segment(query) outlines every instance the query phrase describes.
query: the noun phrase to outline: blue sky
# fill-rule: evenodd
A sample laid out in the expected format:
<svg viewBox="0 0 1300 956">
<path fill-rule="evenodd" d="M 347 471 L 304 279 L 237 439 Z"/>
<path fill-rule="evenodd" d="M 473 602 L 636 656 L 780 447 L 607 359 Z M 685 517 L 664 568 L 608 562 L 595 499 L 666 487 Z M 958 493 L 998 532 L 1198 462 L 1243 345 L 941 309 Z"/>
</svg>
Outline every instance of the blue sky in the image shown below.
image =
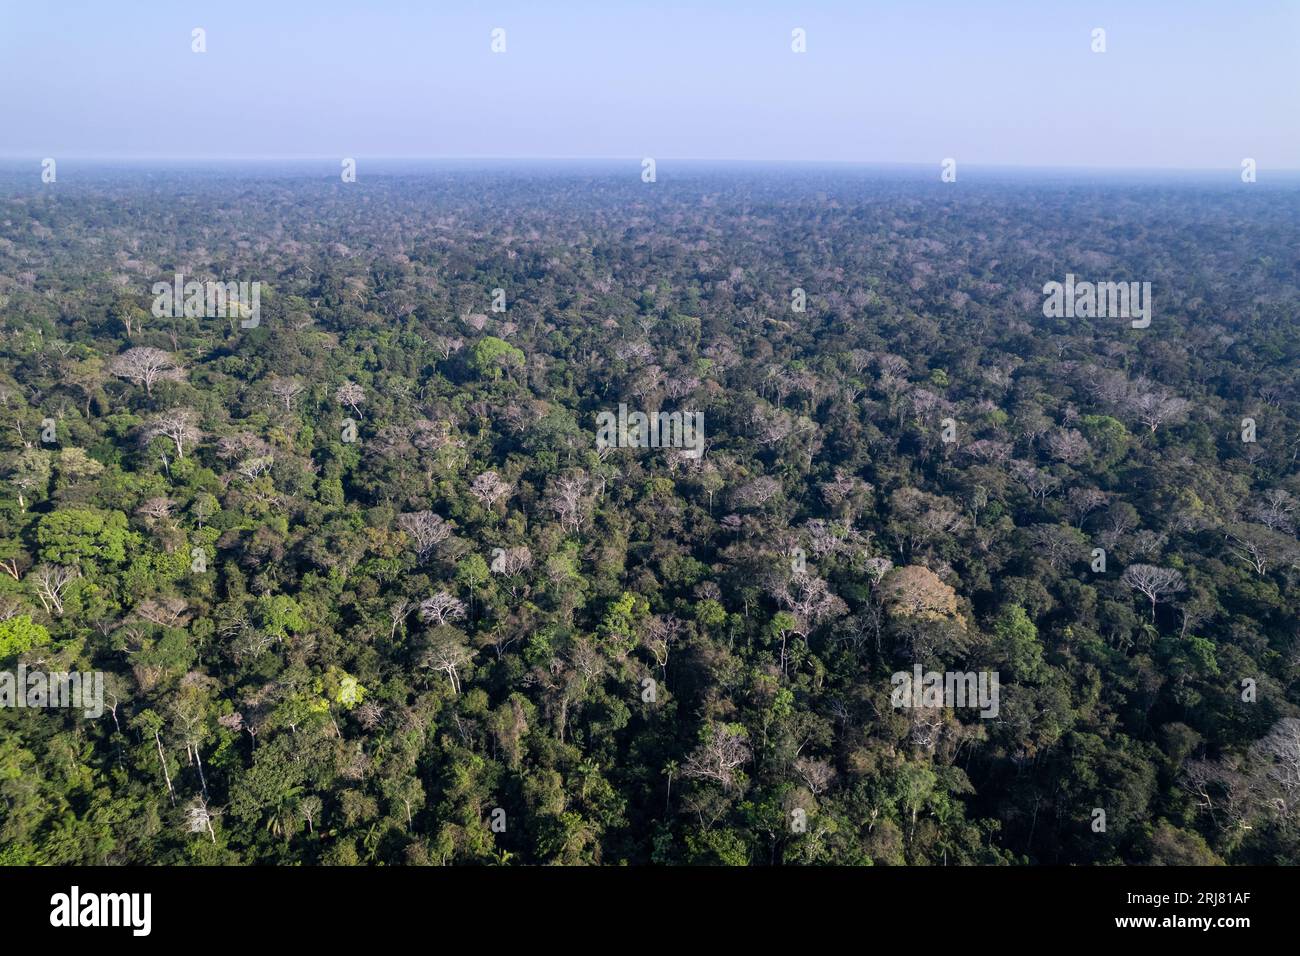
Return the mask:
<svg viewBox="0 0 1300 956">
<path fill-rule="evenodd" d="M 936 163 L 945 156 L 970 164 L 1234 169 L 1248 155 L 1264 169 L 1300 168 L 1300 0 L 1128 0 L 1124 2 L 934 0 L 842 2 L 567 0 L 519 2 L 334 2 L 15 2 L 0 0 L 0 155 L 11 157 L 217 158 L 334 157 L 672 158 Z M 190 30 L 207 30 L 208 53 L 191 53 Z M 791 53 L 791 29 L 807 30 L 808 53 Z M 1090 52 L 1092 28 L 1107 30 L 1107 53 Z M 490 31 L 505 28 L 507 53 L 490 52 Z"/>
</svg>

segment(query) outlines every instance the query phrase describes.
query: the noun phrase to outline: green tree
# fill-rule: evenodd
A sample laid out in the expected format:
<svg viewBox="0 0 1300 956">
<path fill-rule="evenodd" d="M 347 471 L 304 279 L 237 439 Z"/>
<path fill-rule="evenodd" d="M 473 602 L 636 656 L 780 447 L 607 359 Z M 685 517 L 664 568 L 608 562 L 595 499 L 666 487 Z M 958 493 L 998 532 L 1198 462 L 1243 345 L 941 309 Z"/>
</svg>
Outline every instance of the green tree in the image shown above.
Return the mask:
<svg viewBox="0 0 1300 956">
<path fill-rule="evenodd" d="M 470 361 L 471 366 L 480 376 L 490 374 L 493 379 L 498 379 L 504 370 L 509 376 L 514 370 L 523 368 L 525 356 L 521 350 L 499 338 L 492 336 L 486 336 L 478 341 L 471 350 Z"/>
<path fill-rule="evenodd" d="M 19 615 L 0 622 L 0 661 L 8 660 L 33 648 L 43 646 L 50 642 L 50 634 L 45 627 L 32 621 L 29 615 Z"/>
</svg>

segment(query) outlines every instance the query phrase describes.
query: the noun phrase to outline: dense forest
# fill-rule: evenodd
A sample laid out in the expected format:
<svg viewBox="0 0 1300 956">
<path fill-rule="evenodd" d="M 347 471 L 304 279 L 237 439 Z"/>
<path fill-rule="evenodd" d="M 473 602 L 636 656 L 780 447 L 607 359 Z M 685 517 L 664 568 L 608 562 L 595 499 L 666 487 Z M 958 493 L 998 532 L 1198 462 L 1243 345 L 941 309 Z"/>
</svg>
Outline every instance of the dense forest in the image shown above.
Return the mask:
<svg viewBox="0 0 1300 956">
<path fill-rule="evenodd" d="M 558 864 L 885 865 L 1300 863 L 1300 187 L 1211 180 L 967 173 L 951 184 L 929 169 L 662 165 L 651 183 L 638 164 L 365 167 L 348 183 L 334 166 L 61 167 L 54 183 L 29 164 L 0 172 L 0 671 L 103 672 L 104 712 L 0 707 L 0 864 Z M 1044 286 L 1067 278 L 1151 283 L 1151 320 L 1044 313 Z M 703 449 L 619 447 L 598 441 L 597 416 L 620 407 L 702 415 Z M 258 320 L 158 311 L 154 287 L 183 280 L 261 283 Z M 997 708 L 898 706 L 894 674 L 928 672 L 997 675 Z"/>
</svg>

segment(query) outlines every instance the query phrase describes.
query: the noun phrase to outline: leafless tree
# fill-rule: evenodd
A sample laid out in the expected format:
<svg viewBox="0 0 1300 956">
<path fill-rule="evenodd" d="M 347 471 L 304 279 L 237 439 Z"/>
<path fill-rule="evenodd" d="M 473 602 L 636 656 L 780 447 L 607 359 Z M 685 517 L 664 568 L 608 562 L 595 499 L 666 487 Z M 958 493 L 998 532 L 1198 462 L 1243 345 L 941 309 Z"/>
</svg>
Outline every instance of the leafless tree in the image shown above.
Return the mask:
<svg viewBox="0 0 1300 956">
<path fill-rule="evenodd" d="M 1041 503 L 1059 487 L 1061 481 L 1050 473 L 1027 462 L 1018 460 L 1012 462 L 1012 472 L 1016 478 L 1022 482 L 1031 495 Z"/>
<path fill-rule="evenodd" d="M 885 575 L 894 567 L 893 562 L 889 558 L 876 556 L 868 558 L 864 565 L 864 569 L 866 573 L 871 579 L 873 586 L 877 586 Z"/>
<path fill-rule="evenodd" d="M 713 722 L 709 724 L 703 735 L 703 739 L 682 766 L 683 776 L 714 781 L 730 791 L 737 783 L 736 772 L 751 758 L 751 751 L 742 727 Z"/>
<path fill-rule="evenodd" d="M 1011 444 L 988 439 L 980 439 L 962 446 L 961 452 L 984 464 L 1000 464 L 1010 459 L 1014 449 Z"/>
<path fill-rule="evenodd" d="M 459 337 L 435 336 L 430 342 L 444 361 L 463 348 L 464 340 Z"/>
<path fill-rule="evenodd" d="M 0 622 L 9 620 L 23 612 L 25 605 L 23 601 L 17 597 L 11 594 L 0 594 Z M 18 578 L 16 574 L 10 574 L 17 580 Z"/>
<path fill-rule="evenodd" d="M 1048 451 L 1053 458 L 1071 465 L 1077 464 L 1085 459 L 1091 451 L 1090 445 L 1079 430 L 1073 429 L 1061 429 L 1051 433 L 1048 437 L 1047 442 Z"/>
<path fill-rule="evenodd" d="M 1249 510 L 1249 517 L 1274 531 L 1290 534 L 1294 534 L 1296 530 L 1294 516 L 1300 508 L 1300 500 L 1283 489 L 1270 489 L 1262 494 Z"/>
<path fill-rule="evenodd" d="M 424 659 L 425 665 L 446 673 L 451 683 L 454 694 L 459 694 L 461 686 L 458 670 L 471 662 L 474 656 L 472 651 L 458 640 L 450 635 L 439 635 L 434 638 Z"/>
<path fill-rule="evenodd" d="M 1167 542 L 1167 535 L 1148 529 L 1144 529 L 1135 533 L 1130 544 L 1130 549 L 1135 557 L 1146 558 L 1156 558 L 1163 551 Z"/>
<path fill-rule="evenodd" d="M 507 497 L 514 491 L 511 484 L 502 479 L 496 471 L 490 470 L 479 475 L 471 482 L 470 492 L 490 510 L 497 501 Z"/>
<path fill-rule="evenodd" d="M 818 517 L 805 522 L 801 528 L 813 556 L 819 559 L 836 554 L 845 549 L 847 543 L 844 534 L 844 529 Z"/>
<path fill-rule="evenodd" d="M 778 443 L 789 437 L 795 427 L 795 417 L 782 409 L 772 407 L 763 403 L 757 403 L 751 410 L 749 420 L 754 438 L 762 444 L 769 445 Z"/>
<path fill-rule="evenodd" d="M 147 499 L 137 510 L 137 514 L 155 522 L 165 520 L 171 517 L 173 511 L 177 503 L 171 499 L 159 496 Z"/>
<path fill-rule="evenodd" d="M 183 376 L 183 371 L 170 354 L 162 350 L 149 347 L 133 347 L 113 358 L 109 364 L 110 373 L 133 382 L 138 385 L 144 385 L 148 395 L 152 395 L 152 387 L 158 382 L 164 380 L 180 380 Z"/>
<path fill-rule="evenodd" d="M 64 609 L 63 598 L 67 589 L 73 581 L 80 577 L 78 568 L 55 565 L 41 564 L 28 573 L 28 579 L 32 582 L 36 593 L 47 613 L 51 613 L 57 616 L 62 615 Z"/>
<path fill-rule="evenodd" d="M 579 470 L 555 479 L 551 483 L 550 506 L 555 512 L 565 530 L 571 532 L 579 532 L 587 517 L 589 501 L 584 498 L 589 485 L 589 480 L 585 472 Z"/>
<path fill-rule="evenodd" d="M 502 549 L 492 562 L 491 570 L 495 573 L 513 576 L 526 570 L 532 566 L 533 558 L 531 551 L 527 546 L 518 546 L 507 549 Z"/>
<path fill-rule="evenodd" d="M 912 487 L 904 487 L 894 491 L 889 498 L 891 516 L 889 531 L 901 553 L 909 555 L 947 536 L 956 534 L 965 529 L 967 523 L 959 505 L 945 497 L 931 494 Z"/>
<path fill-rule="evenodd" d="M 704 356 L 710 359 L 719 370 L 724 371 L 741 363 L 742 357 L 730 342 L 724 341 L 707 347 L 704 351 Z"/>
<path fill-rule="evenodd" d="M 366 730 L 372 730 L 380 724 L 385 712 L 385 708 L 376 702 L 367 700 L 356 709 L 357 720 Z"/>
<path fill-rule="evenodd" d="M 295 378 L 285 378 L 277 377 L 270 383 L 270 393 L 283 404 L 285 411 L 291 411 L 294 402 L 305 389 L 305 385 L 299 380 Z"/>
<path fill-rule="evenodd" d="M 447 624 L 452 620 L 464 618 L 466 611 L 466 604 L 446 591 L 442 590 L 421 602 L 419 608 L 421 618 L 427 622 L 433 622 L 437 627 Z"/>
<path fill-rule="evenodd" d="M 1105 504 L 1107 497 L 1105 493 L 1096 488 L 1073 487 L 1066 493 L 1066 500 L 1071 513 L 1076 519 L 1077 527 L 1081 528 L 1084 521 L 1088 514 Z"/>
<path fill-rule="evenodd" d="M 905 376 L 910 373 L 911 369 L 910 363 L 904 358 L 898 355 L 890 353 L 880 353 L 875 356 L 878 369 L 882 374 L 890 374 L 898 376 Z"/>
<path fill-rule="evenodd" d="M 1066 525 L 1038 524 L 1030 529 L 1029 536 L 1037 553 L 1046 559 L 1053 570 L 1058 571 L 1080 558 L 1084 552 L 1085 539 L 1079 531 Z"/>
<path fill-rule="evenodd" d="M 1136 511 L 1129 503 L 1122 501 L 1118 501 L 1111 504 L 1105 512 L 1103 523 L 1103 530 L 1098 537 L 1104 547 L 1111 548 L 1115 546 L 1123 536 L 1136 527 L 1139 519 Z"/>
<path fill-rule="evenodd" d="M 1278 565 L 1293 564 L 1300 560 L 1300 546 L 1291 538 L 1261 525 L 1237 522 L 1225 526 L 1225 536 L 1232 553 L 1244 561 L 1259 575 L 1265 575 L 1270 568 Z"/>
<path fill-rule="evenodd" d="M 395 603 L 389 607 L 390 623 L 390 641 L 395 639 L 397 629 L 402 625 L 413 606 L 413 602 L 405 599 Z"/>
<path fill-rule="evenodd" d="M 360 406 L 365 400 L 365 393 L 363 388 L 355 383 L 347 382 L 337 388 L 334 396 L 335 401 L 339 404 L 348 406 L 358 418 L 361 417 Z"/>
<path fill-rule="evenodd" d="M 1195 798 L 1197 809 L 1209 813 L 1213 819 L 1216 809 L 1215 800 L 1219 774 L 1217 765 L 1213 761 L 1203 760 L 1187 760 L 1178 779 L 1181 788 Z"/>
<path fill-rule="evenodd" d="M 298 805 L 298 809 L 306 821 L 310 833 L 314 833 L 314 824 L 319 819 L 323 809 L 323 804 L 320 797 L 313 794 L 303 799 Z"/>
<path fill-rule="evenodd" d="M 794 633 L 805 639 L 818 625 L 832 617 L 844 615 L 847 611 L 846 603 L 833 593 L 824 579 L 805 574 L 795 575 L 782 587 L 776 590 L 775 597 L 780 604 L 792 613 L 797 623 Z"/>
<path fill-rule="evenodd" d="M 783 489 L 779 480 L 769 476 L 761 476 L 745 483 L 735 490 L 733 494 L 734 502 L 742 507 L 761 508 L 780 494 Z"/>
<path fill-rule="evenodd" d="M 1132 564 L 1127 567 L 1121 576 L 1121 582 L 1145 595 L 1151 601 L 1151 615 L 1154 622 L 1157 603 L 1165 601 L 1184 590 L 1185 586 L 1183 576 L 1178 570 L 1145 564 Z"/>
<path fill-rule="evenodd" d="M 836 772 L 828 760 L 799 757 L 794 761 L 794 768 L 796 773 L 812 793 L 816 796 L 828 789 L 836 778 Z"/>
<path fill-rule="evenodd" d="M 250 482 L 270 472 L 275 460 L 273 454 L 248 458 L 242 461 L 235 467 L 238 474 Z"/>
<path fill-rule="evenodd" d="M 642 640 L 645 646 L 651 653 L 659 667 L 666 673 L 666 666 L 671 648 L 679 639 L 684 629 L 684 623 L 673 614 L 666 615 L 654 615 L 645 623 Z"/>
<path fill-rule="evenodd" d="M 1290 818 L 1300 806 L 1300 718 L 1286 717 L 1277 721 L 1265 736 L 1251 746 L 1251 760 L 1259 766 L 1265 779 L 1268 783 L 1273 806 L 1280 818 Z"/>
<path fill-rule="evenodd" d="M 398 528 L 408 534 L 415 543 L 418 562 L 423 563 L 436 546 L 447 539 L 451 533 L 451 527 L 442 517 L 431 511 L 420 511 L 401 515 L 397 520 Z"/>
<path fill-rule="evenodd" d="M 257 436 L 249 432 L 241 432 L 236 434 L 221 437 L 216 443 L 216 452 L 218 457 L 225 461 L 231 461 L 248 457 L 269 455 L 273 449 L 270 445 Z"/>
<path fill-rule="evenodd" d="M 1153 433 L 1163 424 L 1179 422 L 1191 408 L 1191 403 L 1162 389 L 1145 379 L 1140 378 L 1132 383 L 1132 387 L 1124 400 L 1124 404 L 1131 415 Z"/>
<path fill-rule="evenodd" d="M 871 484 L 859 478 L 837 470 L 833 480 L 821 483 L 819 490 L 824 501 L 834 510 L 841 513 L 849 520 L 854 520 L 866 501 L 868 496 L 874 490 Z"/>
<path fill-rule="evenodd" d="M 665 381 L 664 386 L 665 394 L 674 401 L 678 401 L 693 392 L 700 384 L 700 378 L 690 374 L 680 374 L 669 376 Z"/>
<path fill-rule="evenodd" d="M 188 833 L 200 833 L 207 832 L 215 845 L 216 841 L 212 824 L 212 816 L 204 800 L 200 797 L 196 797 L 194 802 L 188 806 L 186 812 Z"/>
<path fill-rule="evenodd" d="M 198 413 L 188 408 L 176 408 L 155 416 L 147 423 L 141 434 L 143 441 L 147 443 L 157 437 L 166 437 L 173 442 L 178 459 L 184 459 L 185 445 L 199 441 L 202 437 L 202 433 L 197 426 Z"/>
<path fill-rule="evenodd" d="M 850 350 L 846 356 L 848 365 L 855 376 L 861 376 L 863 372 L 873 361 L 873 355 L 867 350 L 861 348 Z"/>
<path fill-rule="evenodd" d="M 188 606 L 183 598 L 171 596 L 147 599 L 135 607 L 134 612 L 141 619 L 162 627 L 175 628 L 184 627 L 189 621 Z"/>
</svg>

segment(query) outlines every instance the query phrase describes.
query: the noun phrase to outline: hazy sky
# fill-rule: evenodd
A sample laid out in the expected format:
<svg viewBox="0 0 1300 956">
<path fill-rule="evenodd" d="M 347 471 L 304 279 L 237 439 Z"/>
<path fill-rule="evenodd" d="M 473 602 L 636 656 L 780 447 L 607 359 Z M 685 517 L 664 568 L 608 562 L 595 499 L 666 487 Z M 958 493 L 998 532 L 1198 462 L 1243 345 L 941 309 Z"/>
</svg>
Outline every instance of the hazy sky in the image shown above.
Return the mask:
<svg viewBox="0 0 1300 956">
<path fill-rule="evenodd" d="M 272 0 L 39 2 L 0 0 L 0 155 L 15 157 L 328 157 L 696 158 L 938 163 L 944 156 L 975 164 L 1236 168 L 1247 155 L 1267 168 L 1300 168 L 1300 0 L 1000 0 L 863 0 L 643 2 L 639 0 L 529 0 L 525 2 Z M 193 27 L 207 29 L 207 53 L 190 52 Z M 807 54 L 791 52 L 791 30 L 807 30 Z M 1105 28 L 1108 52 L 1091 53 L 1091 30 Z M 490 32 L 504 27 L 508 52 L 492 54 Z"/>
</svg>

